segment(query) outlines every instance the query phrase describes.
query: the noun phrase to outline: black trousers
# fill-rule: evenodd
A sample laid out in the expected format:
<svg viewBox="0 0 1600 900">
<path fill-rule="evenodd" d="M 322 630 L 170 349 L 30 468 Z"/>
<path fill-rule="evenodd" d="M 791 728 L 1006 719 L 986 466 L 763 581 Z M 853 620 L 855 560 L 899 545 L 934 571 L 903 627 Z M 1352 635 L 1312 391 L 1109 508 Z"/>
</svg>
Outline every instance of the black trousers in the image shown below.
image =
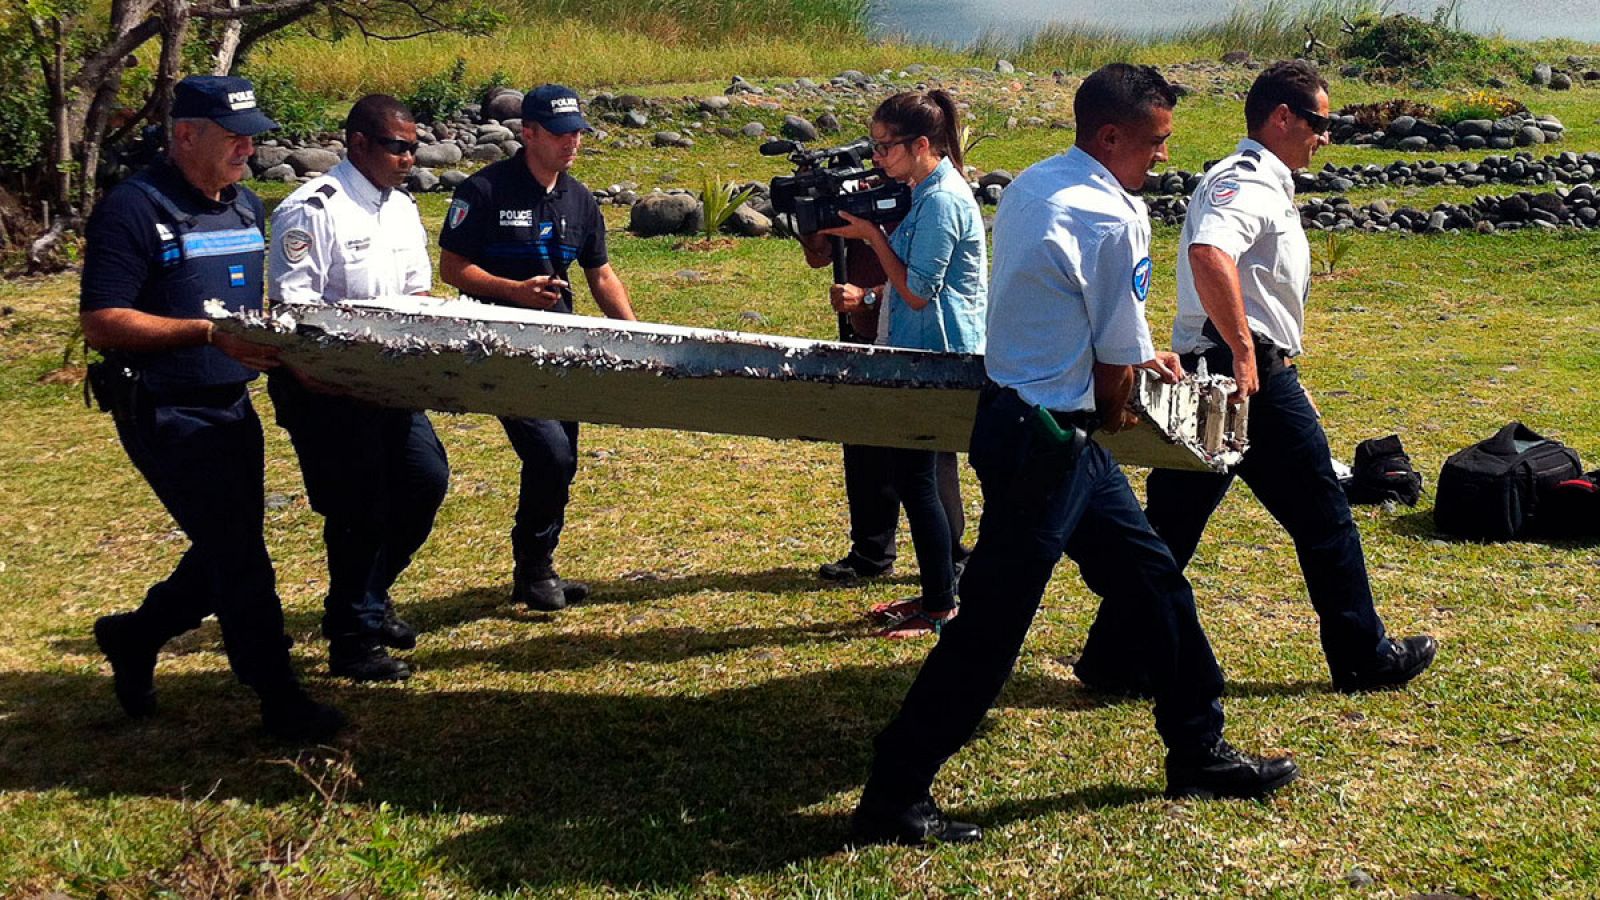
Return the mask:
<svg viewBox="0 0 1600 900">
<path fill-rule="evenodd" d="M 1209 518 L 1224 498 L 1236 476 L 1242 479 L 1293 540 L 1310 599 L 1320 619 L 1321 641 L 1329 667 L 1333 672 L 1364 672 L 1378 664 L 1386 642 L 1384 625 L 1376 612 L 1359 534 L 1345 495 L 1334 474 L 1326 435 L 1301 385 L 1297 369 L 1287 365 L 1262 374 L 1260 391 L 1250 399 L 1249 449 L 1232 474 L 1154 470 L 1147 483 L 1147 516 L 1181 567 L 1192 558 Z M 1137 639 L 1138 626 L 1129 620 L 1114 590 L 1103 601 L 1080 661 L 1086 668 L 1137 677 L 1125 667 L 1140 656 L 1130 652 Z M 1223 346 L 1205 354 L 1210 372 L 1232 372 L 1233 355 Z M 1186 354 L 1182 364 L 1191 372 L 1200 358 Z"/>
<path fill-rule="evenodd" d="M 889 448 L 849 445 L 843 445 L 845 487 L 850 519 L 851 555 L 868 568 L 883 568 L 893 564 L 897 557 L 895 543 L 902 503 L 894 485 L 893 450 Z M 956 561 L 964 560 L 969 552 L 961 543 L 966 527 L 966 520 L 961 495 L 958 456 L 952 452 L 937 452 L 935 456 L 935 473 L 938 496 L 949 534 L 951 556 Z"/>
<path fill-rule="evenodd" d="M 136 387 L 115 414 L 118 436 L 129 457 L 191 543 L 172 573 L 149 589 L 133 620 L 144 637 L 157 646 L 198 626 L 206 616 L 215 614 L 219 622 L 229 663 L 238 680 L 259 690 L 273 690 L 294 681 L 280 600 L 275 589 L 275 574 L 264 540 L 264 470 L 262 429 L 243 384 L 157 395 Z"/>
<path fill-rule="evenodd" d="M 904 806 L 926 796 L 941 765 L 971 738 L 1010 675 L 1054 568 L 1064 552 L 1073 559 L 1089 588 L 1102 592 L 1114 582 L 1140 630 L 1140 650 L 1154 679 L 1156 726 L 1167 747 L 1186 749 L 1214 742 L 1223 731 L 1222 676 L 1196 614 L 1192 591 L 1166 547 L 1150 528 L 1123 473 L 1109 454 L 1090 440 L 1074 460 L 1037 430 L 1031 408 L 1011 390 L 985 391 L 973 430 L 971 458 L 983 491 L 984 505 L 977 542 L 961 581 L 962 614 L 945 627 L 910 689 L 896 718 L 877 736 L 874 761 L 862 802 Z"/>
<path fill-rule="evenodd" d="M 446 453 L 425 414 L 409 410 L 391 409 L 306 389 L 290 375 L 269 376 L 269 392 L 275 406 L 278 424 L 287 431 L 296 450 L 311 507 L 322 515 L 330 579 L 321 631 L 333 639 L 371 635 L 381 627 L 390 604 L 390 589 L 427 538 L 448 488 L 449 473 Z"/>
<path fill-rule="evenodd" d="M 577 467 L 578 423 L 540 419 L 501 418 L 500 422 L 521 462 L 519 499 L 512 536 L 516 580 L 541 579 L 555 576 L 554 556 L 564 524 L 564 513 Z"/>
</svg>

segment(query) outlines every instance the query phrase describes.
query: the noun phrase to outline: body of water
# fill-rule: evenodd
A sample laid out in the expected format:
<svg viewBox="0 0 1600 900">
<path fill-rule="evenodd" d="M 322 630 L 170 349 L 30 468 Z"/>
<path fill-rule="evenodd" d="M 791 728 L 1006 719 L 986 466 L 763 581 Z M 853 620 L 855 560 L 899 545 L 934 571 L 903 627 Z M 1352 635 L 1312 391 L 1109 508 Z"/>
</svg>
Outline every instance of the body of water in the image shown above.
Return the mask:
<svg viewBox="0 0 1600 900">
<path fill-rule="evenodd" d="M 874 0 L 872 17 L 880 34 L 904 34 L 918 40 L 962 46 L 970 43 L 985 30 L 1004 35 L 1023 36 L 1050 22 L 1111 27 L 1137 33 L 1165 32 L 1224 19 L 1230 11 L 1229 3 L 1198 0 L 1056 0 Z M 1600 0 L 1461 0 L 1460 14 L 1463 27 L 1481 33 L 1500 33 L 1515 39 L 1559 37 L 1600 43 Z M 1407 12 L 1426 18 L 1440 5 L 1439 0 L 1398 0 L 1389 4 L 1389 12 Z"/>
</svg>

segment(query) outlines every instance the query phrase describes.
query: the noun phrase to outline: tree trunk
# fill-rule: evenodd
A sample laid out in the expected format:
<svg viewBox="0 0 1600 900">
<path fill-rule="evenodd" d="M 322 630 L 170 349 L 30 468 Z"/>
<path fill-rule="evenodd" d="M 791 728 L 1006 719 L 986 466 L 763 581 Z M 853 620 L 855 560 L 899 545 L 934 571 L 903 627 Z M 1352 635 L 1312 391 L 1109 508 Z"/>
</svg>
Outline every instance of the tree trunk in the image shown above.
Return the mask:
<svg viewBox="0 0 1600 900">
<path fill-rule="evenodd" d="M 174 89 L 182 64 L 182 49 L 187 37 L 191 8 L 190 0 L 161 0 L 161 13 L 164 25 L 162 32 L 162 48 L 154 89 L 156 100 L 153 112 L 164 122 L 169 147 L 172 139 L 170 115 Z"/>
<path fill-rule="evenodd" d="M 232 71 L 243 31 L 243 19 L 230 19 L 225 22 L 215 53 L 212 74 L 221 76 L 227 75 Z M 228 8 L 237 8 L 240 0 L 228 0 L 227 4 Z"/>
<path fill-rule="evenodd" d="M 80 182 L 78 207 L 84 217 L 89 214 L 98 195 L 97 177 L 108 124 L 116 106 L 126 65 L 125 56 L 108 67 L 99 83 L 95 85 L 91 100 L 84 114 L 80 155 L 84 162 L 83 177 Z M 148 16 L 153 5 L 153 0 L 114 0 L 112 7 L 112 29 L 113 41 L 126 37 Z"/>
</svg>

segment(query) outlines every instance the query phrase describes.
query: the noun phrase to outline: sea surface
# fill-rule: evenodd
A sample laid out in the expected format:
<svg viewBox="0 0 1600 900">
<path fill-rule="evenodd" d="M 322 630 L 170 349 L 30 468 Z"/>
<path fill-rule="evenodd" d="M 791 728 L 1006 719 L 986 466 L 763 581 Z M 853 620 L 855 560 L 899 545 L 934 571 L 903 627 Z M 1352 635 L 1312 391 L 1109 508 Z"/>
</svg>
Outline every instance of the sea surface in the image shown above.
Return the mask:
<svg viewBox="0 0 1600 900">
<path fill-rule="evenodd" d="M 969 44 L 984 31 L 1013 37 L 1027 34 L 1050 22 L 1087 24 L 1141 33 L 1162 32 L 1224 19 L 1233 8 L 1227 3 L 1196 0 L 874 0 L 872 15 L 878 34 L 902 34 L 918 40 L 960 46 Z M 1460 22 L 1467 30 L 1519 39 L 1559 37 L 1600 43 L 1600 0 L 1460 0 Z M 1408 12 L 1427 19 L 1440 5 L 1439 0 L 1394 0 L 1389 5 L 1390 12 Z"/>
</svg>

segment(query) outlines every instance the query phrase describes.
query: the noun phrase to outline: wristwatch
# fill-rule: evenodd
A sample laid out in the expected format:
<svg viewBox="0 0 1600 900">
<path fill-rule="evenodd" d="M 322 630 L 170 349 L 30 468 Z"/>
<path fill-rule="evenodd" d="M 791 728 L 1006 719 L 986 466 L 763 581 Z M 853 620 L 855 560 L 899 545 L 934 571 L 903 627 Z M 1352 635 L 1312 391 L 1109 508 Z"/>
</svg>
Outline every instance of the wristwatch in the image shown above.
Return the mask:
<svg viewBox="0 0 1600 900">
<path fill-rule="evenodd" d="M 862 301 L 863 305 L 869 308 L 876 306 L 879 298 L 875 290 L 869 289 L 864 295 Z"/>
</svg>

